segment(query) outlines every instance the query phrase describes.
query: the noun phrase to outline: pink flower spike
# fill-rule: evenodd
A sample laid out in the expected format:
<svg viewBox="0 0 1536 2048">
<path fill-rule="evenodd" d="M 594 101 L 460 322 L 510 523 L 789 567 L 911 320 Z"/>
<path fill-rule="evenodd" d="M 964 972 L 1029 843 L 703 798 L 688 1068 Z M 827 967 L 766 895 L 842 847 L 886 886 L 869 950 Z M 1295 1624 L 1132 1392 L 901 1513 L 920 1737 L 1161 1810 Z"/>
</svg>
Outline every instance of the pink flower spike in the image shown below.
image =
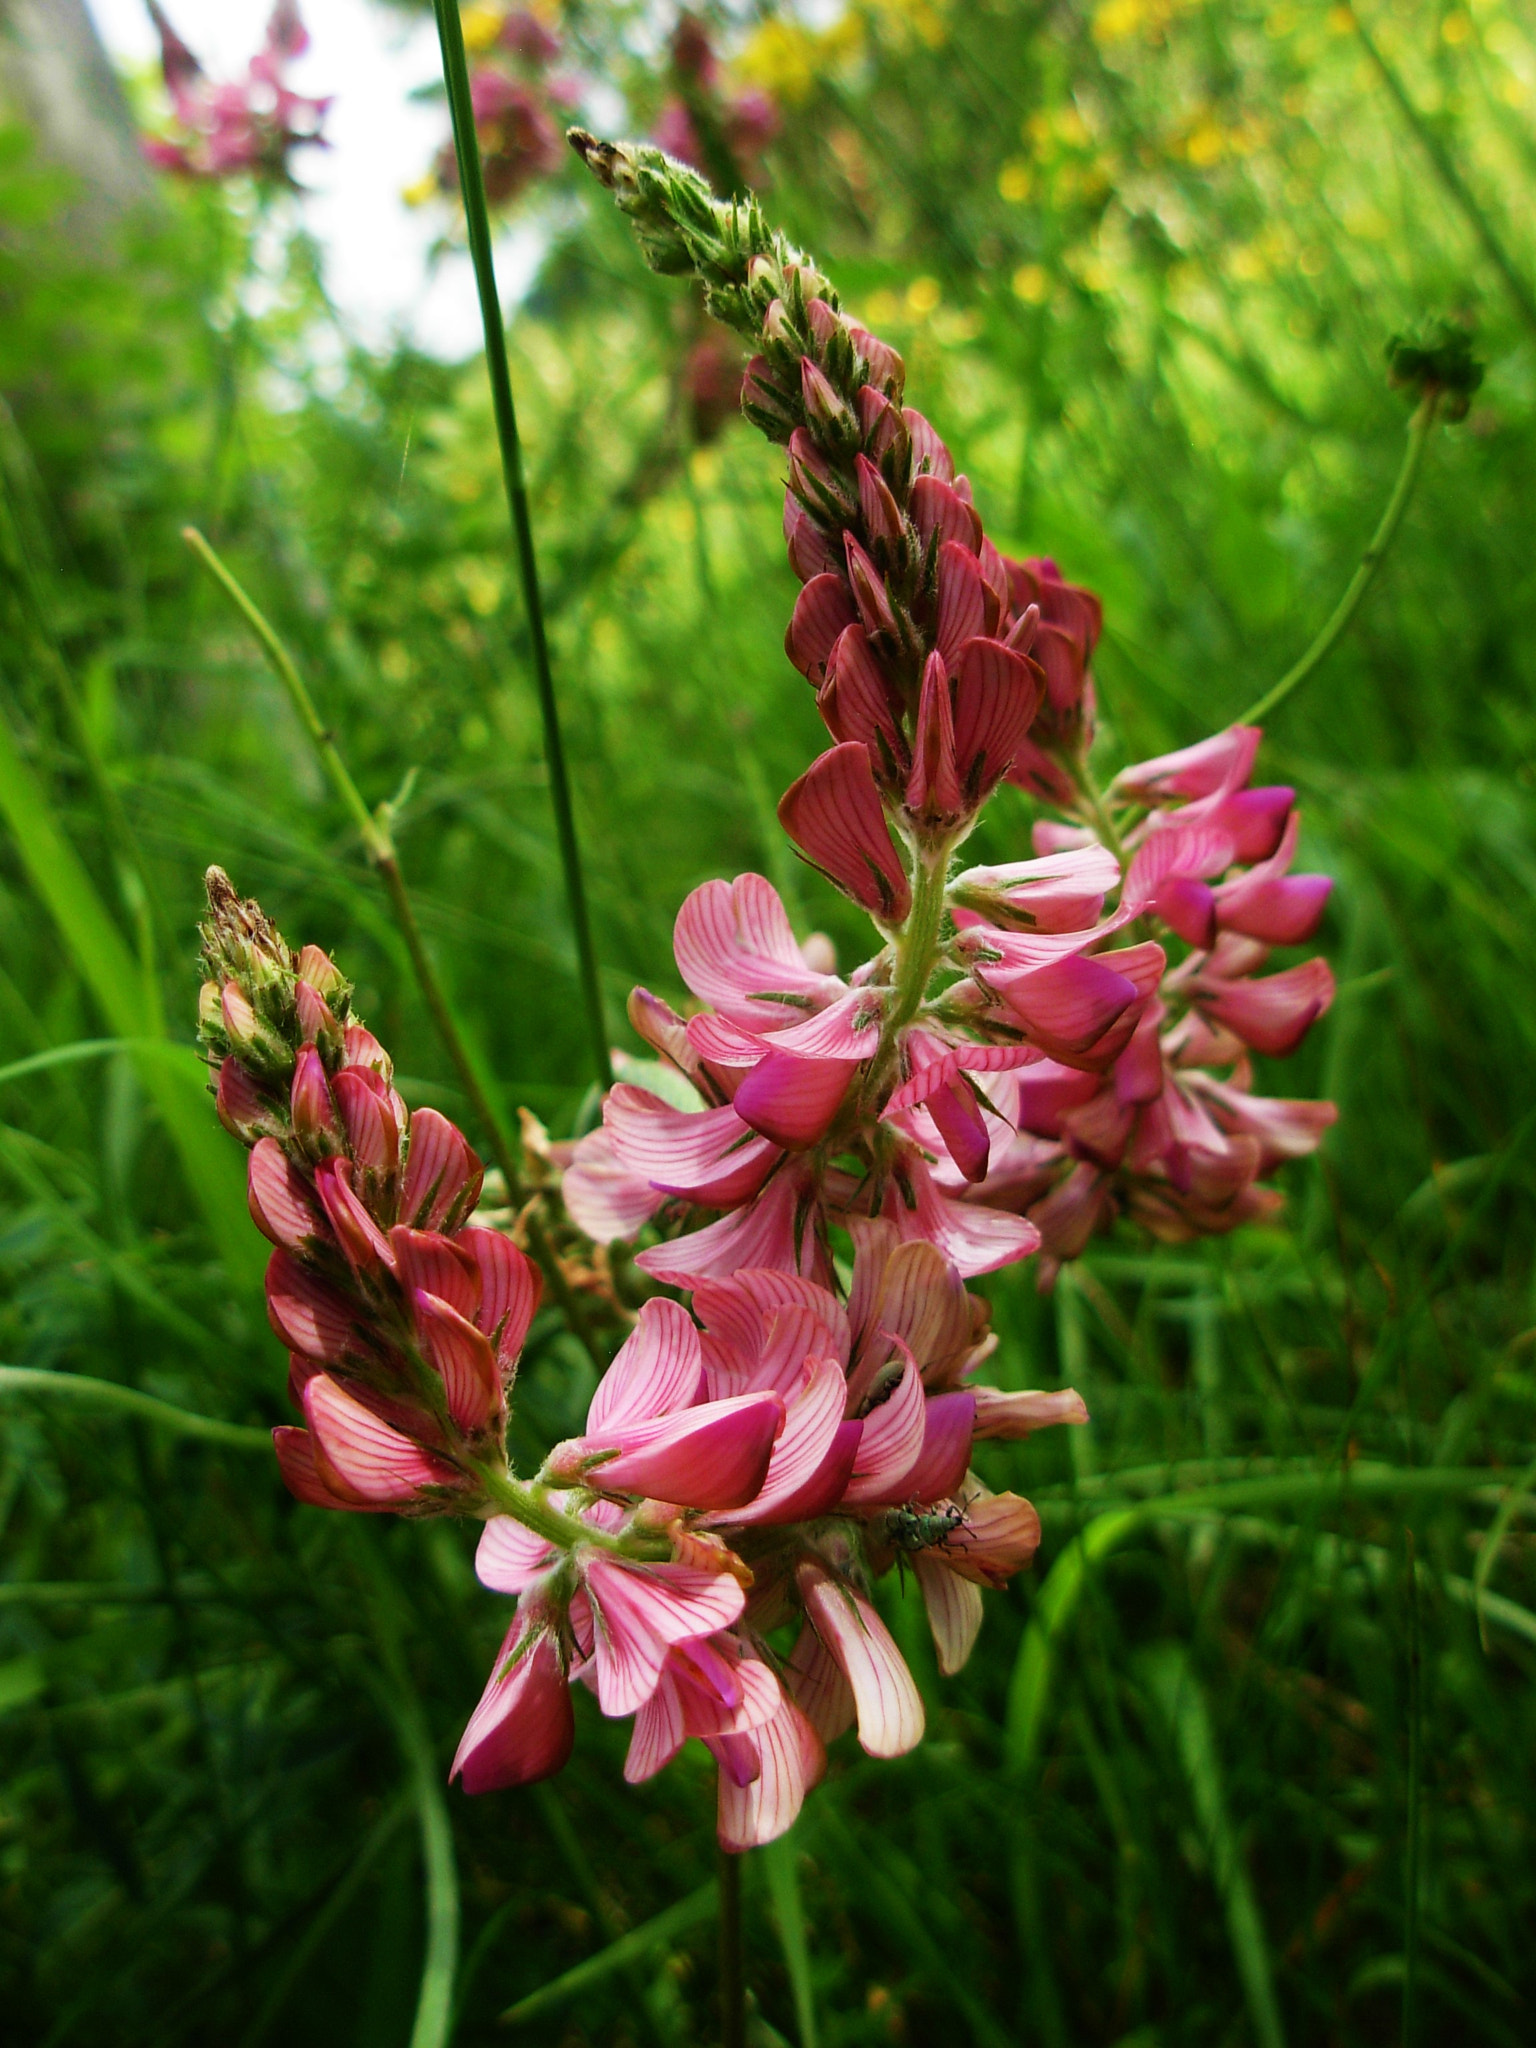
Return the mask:
<svg viewBox="0 0 1536 2048">
<path fill-rule="evenodd" d="M 755 1497 L 765 1477 L 773 1446 L 785 1424 L 785 1404 L 779 1395 L 765 1390 L 589 1434 L 556 1446 L 546 1461 L 545 1474 L 559 1484 L 581 1484 L 605 1494 L 650 1497 L 693 1508 L 721 1510 L 743 1507 Z"/>
<path fill-rule="evenodd" d="M 392 1171 L 398 1161 L 400 1133 L 390 1105 L 388 1087 L 370 1070 L 344 1067 L 335 1076 L 333 1087 L 350 1149 L 359 1165 L 381 1173 Z"/>
<path fill-rule="evenodd" d="M 921 1699 L 897 1647 L 868 1599 L 835 1580 L 815 1562 L 800 1565 L 795 1578 L 805 1609 L 822 1642 L 840 1667 L 854 1695 L 860 1744 L 869 1755 L 892 1757 L 909 1752 L 922 1738 L 925 1722 Z"/>
<path fill-rule="evenodd" d="M 313 1440 L 315 1467 L 324 1485 L 346 1501 L 372 1506 L 405 1507 L 417 1499 L 423 1489 L 460 1489 L 463 1481 L 454 1467 L 389 1426 L 327 1374 L 316 1374 L 303 1389 L 304 1414 Z"/>
<path fill-rule="evenodd" d="M 1283 1057 L 1296 1049 L 1315 1020 L 1331 1006 L 1335 983 L 1328 963 L 1319 957 L 1269 977 L 1227 980 L 1205 977 L 1193 984 L 1210 1019 L 1232 1031 L 1253 1050 L 1274 1057 Z"/>
<path fill-rule="evenodd" d="M 925 664 L 913 741 L 913 760 L 906 787 L 906 803 L 913 812 L 928 811 L 940 817 L 953 817 L 961 809 L 961 791 L 957 775 L 951 691 L 942 659 L 933 653 Z"/>
<path fill-rule="evenodd" d="M 1086 1425 L 1090 1419 L 1082 1396 L 1073 1388 L 1008 1392 L 983 1384 L 975 1387 L 975 1439 L 1022 1440 L 1042 1428 L 1061 1424 Z"/>
<path fill-rule="evenodd" d="M 637 1326 L 620 1348 L 593 1395 L 587 1415 L 588 1433 L 606 1433 L 690 1407 L 702 1396 L 702 1371 L 699 1335 L 692 1319 L 678 1303 L 654 1298 L 641 1305 Z"/>
<path fill-rule="evenodd" d="M 817 687 L 826 679 L 829 657 L 842 632 L 856 621 L 858 613 L 846 580 L 838 574 L 822 573 L 807 582 L 797 597 L 784 644 L 790 661 Z"/>
<path fill-rule="evenodd" d="M 449 1775 L 461 1779 L 465 1792 L 475 1794 L 533 1783 L 557 1774 L 568 1760 L 574 1741 L 574 1720 L 568 1686 L 554 1635 L 546 1628 L 532 1627 L 519 1613 L 503 1641 L 490 1680 L 462 1736 Z"/>
<path fill-rule="evenodd" d="M 274 1137 L 263 1137 L 251 1151 L 248 1169 L 248 1208 L 257 1227 L 274 1245 L 295 1251 L 313 1242 L 327 1242 L 330 1235 L 302 1177 L 290 1163 Z"/>
<path fill-rule="evenodd" d="M 478 1199 L 483 1176 L 482 1164 L 457 1127 L 434 1109 L 425 1108 L 414 1111 L 409 1119 L 409 1146 L 400 1203 L 400 1220 L 416 1229 L 434 1230 L 451 1228 L 471 1210 Z"/>
<path fill-rule="evenodd" d="M 590 1552 L 582 1570 L 594 1624 L 593 1675 L 600 1707 L 606 1716 L 619 1717 L 635 1712 L 656 1689 L 669 1646 L 709 1634 L 728 1627 L 741 1615 L 745 1597 L 739 1582 L 729 1574 L 715 1574 L 676 1564 L 641 1565 Z"/>
<path fill-rule="evenodd" d="M 983 1621 L 983 1597 L 980 1587 L 949 1569 L 940 1553 L 920 1550 L 910 1559 L 924 1600 L 941 1674 L 951 1677 L 960 1671 L 968 1660 Z"/>
<path fill-rule="evenodd" d="M 988 794 L 1008 768 L 1038 708 L 1043 687 L 1041 672 L 1032 662 L 991 639 L 976 638 L 964 643 L 959 656 L 954 714 L 954 755 L 965 807 L 975 806 Z"/>
<path fill-rule="evenodd" d="M 1235 789 L 1248 780 L 1262 735 L 1261 728 L 1235 725 L 1195 745 L 1128 766 L 1115 777 L 1112 788 L 1116 794 L 1152 804 L 1172 798 L 1203 798 L 1223 789 Z"/>
<path fill-rule="evenodd" d="M 878 773 L 903 775 L 909 754 L 883 668 L 871 647 L 863 625 L 856 623 L 847 627 L 832 649 L 827 668 L 827 680 L 818 696 L 818 707 L 835 741 L 862 741 L 869 749 L 872 766 Z"/>
<path fill-rule="evenodd" d="M 757 1772 L 743 1784 L 722 1765 L 719 1782 L 717 1832 L 721 1847 L 738 1853 L 779 1838 L 795 1823 L 808 1790 L 819 1780 L 825 1768 L 825 1748 L 804 1714 L 792 1701 L 783 1698 L 772 1720 L 746 1738 L 725 1738 L 751 1741 L 756 1753 Z M 716 1737 L 706 1743 L 719 1757 Z"/>
<path fill-rule="evenodd" d="M 410 1297 L 417 1334 L 424 1356 L 444 1383 L 449 1411 L 458 1428 L 472 1435 L 488 1427 L 500 1401 L 500 1376 L 495 1355 L 486 1337 L 450 1305 L 427 1291 L 418 1288 Z"/>
<path fill-rule="evenodd" d="M 866 748 L 854 741 L 829 748 L 791 787 L 778 804 L 779 821 L 804 856 L 849 896 L 888 927 L 903 923 L 911 907 L 910 884 L 889 835 Z"/>
<path fill-rule="evenodd" d="M 802 1150 L 817 1144 L 834 1118 L 859 1063 L 855 1060 L 803 1058 L 792 1053 L 773 1050 L 746 1076 L 732 1101 L 736 1115 L 760 1133 L 789 1150 Z"/>
<path fill-rule="evenodd" d="M 937 537 L 939 542 L 954 541 L 975 554 L 979 549 L 982 532 L 980 519 L 974 509 L 949 484 L 930 474 L 923 474 L 912 484 L 909 500 L 909 515 L 925 544 Z"/>
</svg>

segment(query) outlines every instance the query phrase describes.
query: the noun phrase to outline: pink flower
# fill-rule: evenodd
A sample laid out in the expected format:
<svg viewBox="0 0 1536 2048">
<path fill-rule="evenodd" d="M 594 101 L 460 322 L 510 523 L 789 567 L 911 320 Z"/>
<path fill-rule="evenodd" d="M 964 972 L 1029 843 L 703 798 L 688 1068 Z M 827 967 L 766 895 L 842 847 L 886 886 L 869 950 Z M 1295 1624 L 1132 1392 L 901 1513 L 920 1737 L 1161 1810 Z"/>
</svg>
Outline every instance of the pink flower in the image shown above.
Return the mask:
<svg viewBox="0 0 1536 2048">
<path fill-rule="evenodd" d="M 503 1642 L 489 1683 L 463 1734 L 449 1773 L 473 1794 L 531 1783 L 557 1774 L 568 1760 L 574 1741 L 574 1721 L 557 1620 L 548 1605 L 537 1595 L 519 1602 L 516 1617 Z"/>
<path fill-rule="evenodd" d="M 146 141 L 145 154 L 158 165 L 196 177 L 215 178 L 248 171 L 280 183 L 293 183 L 287 160 L 293 148 L 308 144 L 326 146 L 320 130 L 331 101 L 294 94 L 283 82 L 284 67 L 308 48 L 308 38 L 292 0 L 278 0 L 269 19 L 264 46 L 251 60 L 243 83 L 216 84 L 207 78 L 193 53 L 175 32 L 156 0 L 147 1 L 161 41 L 163 74 L 181 136 L 175 141 Z"/>
</svg>

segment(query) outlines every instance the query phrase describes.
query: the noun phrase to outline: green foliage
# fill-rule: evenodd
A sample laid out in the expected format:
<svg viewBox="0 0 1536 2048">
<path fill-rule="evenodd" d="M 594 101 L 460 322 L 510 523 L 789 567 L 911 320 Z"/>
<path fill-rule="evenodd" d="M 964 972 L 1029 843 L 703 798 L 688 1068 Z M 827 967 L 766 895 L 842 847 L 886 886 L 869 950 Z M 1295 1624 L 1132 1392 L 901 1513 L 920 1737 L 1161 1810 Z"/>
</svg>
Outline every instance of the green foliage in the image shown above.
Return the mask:
<svg viewBox="0 0 1536 2048">
<path fill-rule="evenodd" d="M 1521 278 L 1533 278 L 1530 24 L 1510 5 L 1382 10 L 1369 31 L 1463 195 L 1383 83 L 1344 10 L 1170 0 L 1043 8 L 1013 0 L 862 0 L 823 32 L 768 11 L 743 60 L 784 104 L 768 214 L 827 265 L 851 311 L 905 352 L 909 394 L 959 451 L 993 531 L 1105 592 L 1105 765 L 1195 739 L 1254 699 L 1306 648 L 1355 569 L 1401 463 L 1404 412 L 1381 367 L 1389 336 L 1475 334 L 1486 376 L 1461 426 L 1433 431 L 1415 501 L 1350 633 L 1274 719 L 1267 773 L 1301 789 L 1309 860 L 1339 878 L 1326 935 L 1341 998 L 1272 1092 L 1332 1094 L 1341 1120 L 1321 1160 L 1294 1173 L 1286 1225 L 1186 1249 L 1105 1242 L 1047 1299 L 1025 1271 L 993 1281 L 1004 1385 L 1079 1385 L 1094 1427 L 988 1450 L 986 1478 L 1031 1494 L 1046 1526 L 1037 1569 L 989 1610 L 972 1664 L 940 1682 L 913 1587 L 889 1583 L 889 1617 L 926 1694 L 929 1740 L 896 1765 L 844 1745 L 788 1845 L 747 1865 L 748 1966 L 768 2040 L 1198 2044 L 1400 2040 L 1522 2042 L 1532 2029 L 1536 1719 L 1533 1023 L 1536 337 L 1462 201 L 1470 197 Z M 574 1765 L 550 1787 L 470 1801 L 440 1786 L 506 1618 L 471 1576 L 469 1531 L 299 1509 L 248 1434 L 287 1419 L 283 1357 L 263 1326 L 226 1198 L 239 1163 L 191 1087 L 197 910 L 209 862 L 340 962 L 415 1099 L 469 1119 L 353 827 L 259 655 L 177 539 L 201 525 L 294 649 L 369 805 L 413 782 L 392 823 L 433 953 L 493 1086 L 565 1137 L 592 1115 L 577 986 L 484 371 L 350 344 L 285 205 L 167 190 L 163 220 L 107 259 L 49 230 L 59 194 L 10 135 L 0 149 L 0 383 L 6 395 L 0 763 L 0 1427 L 0 2000 L 16 2038 L 43 2042 L 494 2041 L 511 2007 L 550 2042 L 710 2041 L 711 1774 L 690 1755 L 646 1788 L 621 1788 L 624 1731 L 583 1710 Z M 670 919 L 697 881 L 760 866 L 810 925 L 853 943 L 839 898 L 786 858 L 772 803 L 819 745 L 811 697 L 778 652 L 795 585 L 781 555 L 778 456 L 742 425 L 692 447 L 676 385 L 686 312 L 597 192 L 546 208 L 547 257 L 510 337 L 540 563 L 609 1015 L 635 980 L 677 997 Z M 579 1422 L 593 1368 L 547 1314 L 519 1379 L 519 1460 Z M 1027 806 L 1007 796 L 977 835 L 980 861 L 1025 851 Z M 622 59 L 619 10 L 585 6 L 582 34 Z"/>
</svg>

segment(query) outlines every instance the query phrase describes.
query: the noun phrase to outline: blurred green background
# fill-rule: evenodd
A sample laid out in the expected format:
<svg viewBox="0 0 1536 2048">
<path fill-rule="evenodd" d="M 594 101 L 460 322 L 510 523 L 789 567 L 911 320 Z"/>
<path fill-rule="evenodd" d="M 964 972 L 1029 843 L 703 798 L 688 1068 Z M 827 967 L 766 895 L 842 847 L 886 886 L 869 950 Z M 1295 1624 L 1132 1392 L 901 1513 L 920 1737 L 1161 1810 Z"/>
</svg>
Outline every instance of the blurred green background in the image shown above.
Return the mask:
<svg viewBox="0 0 1536 2048">
<path fill-rule="evenodd" d="M 1041 1297 L 1028 1269 L 993 1278 L 1003 1384 L 1080 1386 L 1093 1430 L 989 1450 L 986 1477 L 1032 1495 L 1047 1529 L 1036 1570 L 994 1598 L 969 1669 L 941 1684 L 911 1590 L 882 1589 L 929 1703 L 928 1740 L 895 1765 L 843 1744 L 789 1842 L 747 1865 L 748 1959 L 760 2042 L 943 2044 L 1525 2043 L 1536 2028 L 1536 1304 L 1533 1299 L 1536 814 L 1536 30 L 1517 0 L 1260 5 L 1241 0 L 859 0 L 804 16 L 765 1 L 712 16 L 736 74 L 779 100 L 766 203 L 909 362 L 908 393 L 956 447 L 995 539 L 1104 592 L 1104 765 L 1196 739 L 1253 701 L 1306 645 L 1353 571 L 1402 460 L 1406 408 L 1384 379 L 1387 338 L 1445 317 L 1471 324 L 1488 376 L 1464 425 L 1437 430 L 1401 537 L 1346 642 L 1272 722 L 1264 773 L 1301 791 L 1307 862 L 1338 877 L 1325 936 L 1340 1000 L 1269 1090 L 1333 1095 L 1341 1121 L 1320 1158 L 1294 1170 L 1285 1226 L 1169 1251 L 1117 1237 Z M 93 1375 L 238 1428 L 201 1437 L 13 1383 L 0 1390 L 0 2008 L 17 2043 L 407 2043 L 429 1942 L 441 1962 L 458 1911 L 455 2041 L 513 2039 L 497 2016 L 549 1985 L 521 2032 L 554 2044 L 713 2040 L 712 1784 L 702 1757 L 623 1789 L 625 1730 L 580 1707 L 577 1760 L 553 1786 L 470 1801 L 438 1789 L 506 1618 L 471 1577 L 472 1529 L 323 1515 L 290 1502 L 255 1432 L 287 1416 L 235 1154 L 207 1108 L 191 1047 L 200 874 L 210 860 L 348 970 L 413 1099 L 467 1116 L 358 843 L 257 654 L 177 539 L 189 519 L 209 531 L 295 648 L 370 802 L 410 785 L 396 824 L 430 939 L 500 1095 L 564 1137 L 592 1118 L 583 1035 L 483 368 L 353 344 L 290 199 L 165 184 L 121 210 L 52 164 L 16 101 L 0 137 L 0 1358 L 10 1368 Z M 795 585 L 781 553 L 779 457 L 738 421 L 702 441 L 677 389 L 690 315 L 573 164 L 520 203 L 546 251 L 510 336 L 596 931 L 616 1040 L 632 981 L 678 996 L 669 926 L 688 887 L 753 866 L 856 955 L 858 918 L 783 847 L 771 806 L 819 745 L 813 701 L 779 649 Z M 569 6 L 563 32 L 643 129 L 656 113 L 664 7 Z M 546 1317 L 520 1380 L 520 1454 L 576 1425 L 592 1368 Z M 978 859 L 1027 853 L 1029 805 L 1006 790 L 978 834 Z"/>
</svg>

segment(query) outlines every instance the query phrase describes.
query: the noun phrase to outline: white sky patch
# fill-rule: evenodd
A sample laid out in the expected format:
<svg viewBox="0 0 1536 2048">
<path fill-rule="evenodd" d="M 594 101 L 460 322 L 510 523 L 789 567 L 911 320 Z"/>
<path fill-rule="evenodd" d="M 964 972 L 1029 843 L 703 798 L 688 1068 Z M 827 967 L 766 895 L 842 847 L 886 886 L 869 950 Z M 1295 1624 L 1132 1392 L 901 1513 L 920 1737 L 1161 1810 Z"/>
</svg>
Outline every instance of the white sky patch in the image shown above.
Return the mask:
<svg viewBox="0 0 1536 2048">
<path fill-rule="evenodd" d="M 478 307 L 468 255 L 455 251 L 429 264 L 429 252 L 450 218 L 444 202 L 408 208 L 400 195 L 426 172 L 449 131 L 446 100 L 413 101 L 412 92 L 440 77 L 437 37 L 430 17 L 400 18 L 364 0 L 300 0 L 312 45 L 286 74 L 294 91 L 334 99 L 324 128 L 332 147 L 298 149 L 291 162 L 305 193 L 300 204 L 305 224 L 323 251 L 326 287 L 349 329 L 365 344 L 382 349 L 397 335 L 444 359 L 461 360 L 482 345 Z M 238 79 L 263 41 L 271 0 L 161 0 L 168 18 L 212 78 Z M 122 69 L 135 72 L 158 61 L 158 40 L 142 0 L 86 0 L 104 44 Z M 525 223 L 499 235 L 495 252 L 503 305 L 509 307 L 529 288 L 546 240 L 539 227 Z"/>
</svg>

